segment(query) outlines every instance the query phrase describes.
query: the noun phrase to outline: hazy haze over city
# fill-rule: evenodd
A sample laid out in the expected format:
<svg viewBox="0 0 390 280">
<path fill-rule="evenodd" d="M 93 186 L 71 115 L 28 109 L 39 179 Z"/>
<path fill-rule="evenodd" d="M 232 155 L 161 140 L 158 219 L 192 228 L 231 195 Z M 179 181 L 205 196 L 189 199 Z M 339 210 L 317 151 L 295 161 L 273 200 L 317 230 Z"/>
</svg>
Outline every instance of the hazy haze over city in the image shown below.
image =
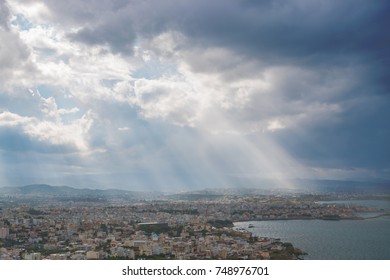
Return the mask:
<svg viewBox="0 0 390 280">
<path fill-rule="evenodd" d="M 143 190 L 195 189 L 216 187 L 253 186 L 260 184 L 292 188 L 296 179 L 365 180 L 390 180 L 390 69 L 389 2 L 356 0 L 236 1 L 143 0 L 84 0 L 54 1 L 0 0 L 0 187 L 42 183 L 83 187 L 116 188 Z"/>
</svg>

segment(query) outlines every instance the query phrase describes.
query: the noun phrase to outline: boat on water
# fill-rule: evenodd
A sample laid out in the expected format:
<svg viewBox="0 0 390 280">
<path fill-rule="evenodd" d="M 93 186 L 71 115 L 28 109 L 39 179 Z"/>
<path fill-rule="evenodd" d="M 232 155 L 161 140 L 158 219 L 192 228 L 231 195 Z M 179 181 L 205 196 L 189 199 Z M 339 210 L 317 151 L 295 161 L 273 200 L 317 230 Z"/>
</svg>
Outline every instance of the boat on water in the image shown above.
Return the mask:
<svg viewBox="0 0 390 280">
<path fill-rule="evenodd" d="M 324 220 L 331 220 L 338 221 L 342 218 L 338 215 L 325 215 L 321 218 Z"/>
</svg>

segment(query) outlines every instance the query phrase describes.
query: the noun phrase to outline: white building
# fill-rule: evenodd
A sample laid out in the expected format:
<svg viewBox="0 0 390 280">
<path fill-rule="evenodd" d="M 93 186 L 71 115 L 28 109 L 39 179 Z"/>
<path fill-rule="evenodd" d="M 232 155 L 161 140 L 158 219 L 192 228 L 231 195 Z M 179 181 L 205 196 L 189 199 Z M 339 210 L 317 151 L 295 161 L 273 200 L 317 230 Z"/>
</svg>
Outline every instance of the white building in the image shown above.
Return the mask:
<svg viewBox="0 0 390 280">
<path fill-rule="evenodd" d="M 30 254 L 26 253 L 24 257 L 25 260 L 40 260 L 41 258 L 41 254 L 39 253 L 32 253 Z"/>
</svg>

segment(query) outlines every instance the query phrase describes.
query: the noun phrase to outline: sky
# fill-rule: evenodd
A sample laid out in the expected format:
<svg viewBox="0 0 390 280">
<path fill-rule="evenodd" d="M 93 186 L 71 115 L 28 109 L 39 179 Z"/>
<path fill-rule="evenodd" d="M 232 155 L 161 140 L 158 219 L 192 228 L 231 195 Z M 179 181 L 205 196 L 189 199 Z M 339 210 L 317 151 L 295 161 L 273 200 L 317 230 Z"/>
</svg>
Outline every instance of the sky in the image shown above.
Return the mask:
<svg viewBox="0 0 390 280">
<path fill-rule="evenodd" d="M 114 188 L 149 191 L 261 186 L 295 188 L 296 179 L 357 180 L 390 180 L 390 35 L 390 3 L 386 1 L 352 0 L 263 0 L 212 1 L 168 0 L 73 0 L 65 1 L 43 0 L 0 0 L 0 186 L 14 186 L 38 183 L 81 187 Z"/>
</svg>

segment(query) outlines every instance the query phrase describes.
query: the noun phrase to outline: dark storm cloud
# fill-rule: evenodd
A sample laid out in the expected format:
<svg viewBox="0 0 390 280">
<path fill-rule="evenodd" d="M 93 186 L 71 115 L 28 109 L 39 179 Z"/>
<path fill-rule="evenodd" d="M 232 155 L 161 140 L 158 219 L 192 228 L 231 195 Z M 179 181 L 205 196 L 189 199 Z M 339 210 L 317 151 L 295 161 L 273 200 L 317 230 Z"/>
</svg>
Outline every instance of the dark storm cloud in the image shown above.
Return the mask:
<svg viewBox="0 0 390 280">
<path fill-rule="evenodd" d="M 66 4 L 54 5 L 52 1 L 47 1 L 52 9 L 69 15 L 69 17 L 86 24 L 86 34 L 96 34 L 94 41 L 98 42 L 101 35 L 105 36 L 111 31 L 111 38 L 107 38 L 107 42 L 117 46 L 115 35 L 116 31 L 123 44 L 126 40 L 123 29 L 130 31 L 127 43 L 133 43 L 132 25 L 137 30 L 138 36 L 154 35 L 167 30 L 175 30 L 180 31 L 192 38 L 191 43 L 197 43 L 203 46 L 217 45 L 234 49 L 239 52 L 260 58 L 287 61 L 291 59 L 320 60 L 335 56 L 351 55 L 351 51 L 369 53 L 378 59 L 387 53 L 390 42 L 389 36 L 386 36 L 386 28 L 390 23 L 388 15 L 390 4 L 384 1 L 367 1 L 363 0 L 353 1 L 282 1 L 278 0 L 270 1 L 181 1 L 177 0 L 161 1 L 145 0 L 147 1 L 114 1 L 114 3 L 97 1 L 72 1 Z"/>
<path fill-rule="evenodd" d="M 99 26 L 94 29 L 88 27 L 84 28 L 76 33 L 70 35 L 71 38 L 90 45 L 108 45 L 114 53 L 131 54 L 133 51 L 133 45 L 136 38 L 135 34 L 132 30 L 130 25 L 125 22 L 121 22 L 117 24 L 111 23 L 108 25 Z"/>
<path fill-rule="evenodd" d="M 315 59 L 324 55 L 338 56 L 348 54 L 352 51 L 374 52 L 380 54 L 385 53 L 390 41 L 385 32 L 385 27 L 389 26 L 390 20 L 387 16 L 390 5 L 384 2 L 358 1 L 239 1 L 232 4 L 214 3 L 207 12 L 189 13 L 187 18 L 183 20 L 182 28 L 193 36 L 219 45 L 235 47 L 239 51 L 253 55 L 270 55 L 276 59 L 290 59 L 296 57 L 300 59 Z"/>
<path fill-rule="evenodd" d="M 50 0 L 44 0 L 47 7 L 54 13 L 50 16 L 58 22 L 66 24 L 78 24 L 82 23 L 89 24 L 95 24 L 103 19 L 101 17 L 108 13 L 113 15 L 113 14 L 127 6 L 129 1 L 127 0 L 85 0 L 81 1 L 77 0 L 62 1 Z M 33 3 L 36 0 L 27 0 Z"/>
<path fill-rule="evenodd" d="M 385 33 L 390 24 L 390 3 L 382 1 L 233 1 L 227 3 L 214 0 L 211 4 L 189 5 L 178 12 L 177 21 L 169 22 L 169 18 L 175 19 L 174 12 L 167 17 L 167 27 L 176 28 L 190 37 L 191 44 L 204 46 L 216 46 L 228 48 L 250 60 L 256 60 L 269 66 L 282 65 L 292 65 L 310 68 L 312 71 L 327 70 L 331 71 L 338 68 L 349 68 L 354 71 L 358 68 L 364 68 L 364 81 L 376 86 L 380 84 L 386 91 L 390 89 L 389 64 L 390 37 Z"/>
<path fill-rule="evenodd" d="M 96 117 L 79 122 L 73 114 L 61 115 L 58 110 L 68 108 L 58 96 L 54 99 L 29 96 L 14 99 L 15 91 L 10 96 L 0 96 L 0 108 L 10 113 L 0 128 L 0 152 L 8 162 L 24 167 L 23 152 L 31 153 L 30 161 L 33 165 L 36 156 L 46 167 L 56 162 L 55 175 L 73 177 L 77 174 L 85 179 L 126 184 L 165 186 L 170 185 L 219 186 L 229 182 L 229 173 L 243 176 L 276 174 L 275 179 L 303 175 L 289 166 L 300 168 L 301 163 L 309 168 L 390 170 L 389 88 L 389 59 L 390 39 L 388 35 L 390 3 L 386 1 L 344 0 L 306 0 L 289 1 L 275 0 L 199 1 L 185 0 L 72 0 L 66 1 L 42 0 L 50 10 L 42 9 L 43 21 L 55 35 L 58 30 L 60 36 L 49 47 L 57 46 L 57 52 L 38 53 L 33 39 L 28 47 L 19 40 L 43 36 L 35 26 L 18 38 L 17 28 L 8 28 L 9 13 L 4 1 L 0 0 L 0 38 L 6 48 L 0 48 L 0 83 L 10 80 L 32 51 L 43 70 L 48 62 L 53 62 L 62 51 L 72 58 L 64 61 L 66 71 L 43 83 L 67 77 L 61 85 L 84 85 L 65 88 L 65 93 L 71 92 L 74 100 L 85 98 L 76 105 L 90 109 Z M 113 85 L 105 84 L 104 90 L 99 88 L 112 74 L 120 85 L 122 77 L 129 80 L 122 97 Z M 88 48 L 79 48 L 78 42 L 90 46 L 104 46 L 104 51 L 97 55 Z M 121 60 L 128 62 L 120 72 L 119 78 L 112 72 Z M 84 56 L 92 56 L 84 66 L 74 63 Z M 103 58 L 103 63 L 113 63 L 106 69 L 93 64 Z M 80 135 L 66 141 L 61 140 L 76 130 Z M 151 74 L 145 75 L 137 63 L 144 63 Z M 78 157 L 73 146 L 77 145 L 86 155 Z M 50 113 L 64 119 L 57 124 L 50 117 Z M 10 167 L 5 173 L 16 174 L 19 169 Z M 37 2 L 30 0 L 14 0 L 18 3 Z M 38 124 L 47 129 L 33 130 Z M 77 55 L 71 56 L 72 49 L 78 49 Z M 104 57 L 111 52 L 122 55 Z M 13 153 L 21 156 L 12 162 Z M 17 7 L 9 5 L 16 16 Z M 37 87 L 34 80 L 29 88 Z M 64 155 L 70 159 L 62 161 Z"/>
<path fill-rule="evenodd" d="M 314 160 L 324 159 L 334 163 L 371 167 L 377 166 L 389 166 L 388 145 L 390 141 L 388 122 L 389 114 L 385 104 L 389 104 L 387 96 L 390 88 L 389 65 L 390 36 L 386 35 L 390 23 L 390 3 L 386 1 L 349 0 L 345 1 L 207 1 L 129 1 L 127 5 L 113 13 L 117 16 L 107 16 L 97 25 L 85 28 L 75 35 L 74 38 L 88 43 L 108 43 L 114 51 L 128 53 L 128 47 L 134 43 L 135 37 L 150 37 L 165 31 L 174 30 L 186 35 L 188 39 L 187 48 L 206 49 L 212 47 L 221 47 L 241 56 L 240 64 L 244 63 L 245 59 L 258 62 L 268 67 L 292 65 L 317 74 L 318 79 L 298 81 L 289 81 L 280 88 L 285 92 L 281 98 L 281 105 L 276 110 L 288 111 L 293 101 L 299 101 L 302 106 L 310 106 L 309 101 L 338 104 L 343 110 L 336 120 L 309 123 L 294 134 L 290 129 L 280 133 L 278 141 L 292 153 L 299 157 Z M 333 96 L 324 95 L 318 88 L 330 86 L 338 79 L 345 79 L 346 86 L 341 93 Z M 190 59 L 188 61 L 197 71 L 225 71 L 215 65 L 201 64 Z M 252 108 L 258 117 L 258 107 L 265 102 L 260 100 Z M 251 67 L 251 71 L 255 72 L 256 68 Z M 379 96 L 372 100 L 370 96 Z"/>
<path fill-rule="evenodd" d="M 62 18 L 61 12 L 85 27 L 69 36 L 74 39 L 92 45 L 108 45 L 116 53 L 130 54 L 136 40 L 154 36 L 165 31 L 178 31 L 188 36 L 188 48 L 198 47 L 203 48 L 222 47 L 242 56 L 249 60 L 255 60 L 269 66 L 282 65 L 292 65 L 311 68 L 316 72 L 320 67 L 331 70 L 340 67 L 365 67 L 368 81 L 381 84 L 385 90 L 389 89 L 389 62 L 390 37 L 385 33 L 390 23 L 390 4 L 385 1 L 348 0 L 344 1 L 252 1 L 248 0 L 236 1 L 182 1 L 177 0 L 161 1 L 148 0 L 144 1 L 86 1 L 71 1 L 67 4 L 53 5 L 54 1 L 48 1 L 49 6 Z"/>
<path fill-rule="evenodd" d="M 325 120 L 307 125 L 297 130 L 285 129 L 272 134 L 273 139 L 282 146 L 297 159 L 313 167 L 338 168 L 348 167 L 364 168 L 374 170 L 387 169 L 390 165 L 390 129 L 388 123 L 390 116 L 390 112 L 388 109 L 390 105 L 390 100 L 379 96 L 372 97 L 368 96 L 364 96 L 350 108 L 341 113 L 331 121 Z"/>
</svg>

